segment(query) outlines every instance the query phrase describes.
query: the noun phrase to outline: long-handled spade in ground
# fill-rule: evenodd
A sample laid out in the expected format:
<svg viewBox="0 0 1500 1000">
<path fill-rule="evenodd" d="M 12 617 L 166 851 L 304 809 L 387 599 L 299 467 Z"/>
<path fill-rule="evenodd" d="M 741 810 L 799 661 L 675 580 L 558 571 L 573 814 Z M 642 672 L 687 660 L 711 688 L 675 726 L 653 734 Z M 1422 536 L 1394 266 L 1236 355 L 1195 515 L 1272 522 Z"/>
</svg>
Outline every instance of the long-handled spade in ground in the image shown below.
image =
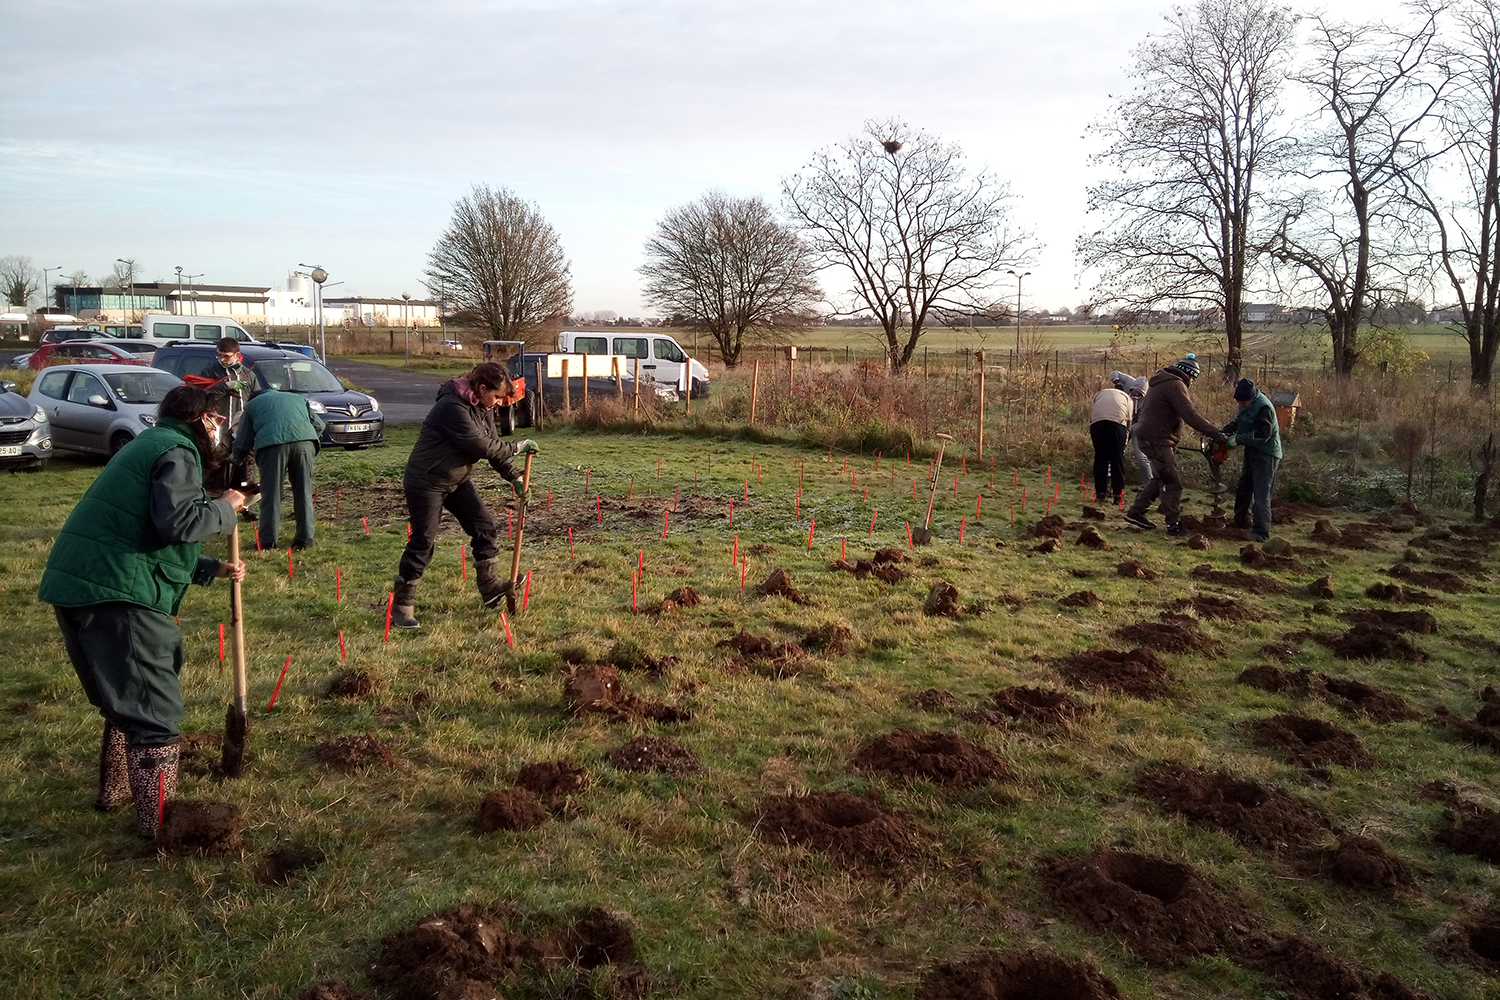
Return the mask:
<svg viewBox="0 0 1500 1000">
<path fill-rule="evenodd" d="M 221 769 L 226 777 L 239 777 L 242 772 L 248 733 L 247 698 L 247 683 L 242 614 L 242 586 L 240 581 L 231 579 L 231 639 L 233 686 L 233 698 L 226 711 L 225 733 L 222 746 Z M 240 562 L 238 521 L 230 537 L 229 561 Z M 245 510 L 244 517 L 254 525 L 255 515 Z"/>
<path fill-rule="evenodd" d="M 517 611 L 516 595 L 519 572 L 519 566 L 526 507 L 526 496 L 529 489 L 529 478 L 532 459 L 532 453 L 528 452 L 525 457 L 521 494 L 518 508 L 512 560 L 508 588 L 506 592 L 507 611 L 513 616 Z"/>
<path fill-rule="evenodd" d="M 939 433 L 935 436 L 939 439 L 939 448 L 934 461 L 931 479 L 931 488 L 924 522 L 922 526 L 913 529 L 911 534 L 913 543 L 923 545 L 928 544 L 932 537 L 930 526 L 941 469 L 944 450 L 947 442 L 953 440 L 952 435 Z"/>
</svg>

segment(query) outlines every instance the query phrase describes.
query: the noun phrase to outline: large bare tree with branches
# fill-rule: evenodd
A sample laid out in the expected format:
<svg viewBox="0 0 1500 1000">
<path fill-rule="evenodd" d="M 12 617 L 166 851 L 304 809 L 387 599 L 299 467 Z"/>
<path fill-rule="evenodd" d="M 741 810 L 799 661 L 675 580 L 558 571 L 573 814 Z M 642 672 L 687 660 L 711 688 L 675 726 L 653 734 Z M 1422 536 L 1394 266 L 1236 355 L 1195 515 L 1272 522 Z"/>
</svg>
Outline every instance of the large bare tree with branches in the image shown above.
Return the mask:
<svg viewBox="0 0 1500 1000">
<path fill-rule="evenodd" d="M 667 313 L 688 317 L 695 328 L 707 333 L 714 341 L 727 368 L 737 366 L 747 332 L 805 327 L 821 294 L 812 276 L 816 266 L 810 249 L 795 232 L 778 221 L 772 208 L 759 198 L 736 198 L 712 191 L 696 201 L 668 211 L 645 247 L 646 262 L 638 271 L 646 279 L 645 300 Z"/>
<path fill-rule="evenodd" d="M 1419 26 L 1398 28 L 1332 23 L 1320 16 L 1314 16 L 1310 62 L 1296 75 L 1317 101 L 1318 112 L 1311 133 L 1299 141 L 1294 170 L 1312 186 L 1285 195 L 1277 224 L 1266 246 L 1273 259 L 1291 268 L 1293 282 L 1311 283 L 1330 331 L 1333 367 L 1339 375 L 1351 374 L 1360 355 L 1358 330 L 1370 317 L 1372 305 L 1407 299 L 1410 280 L 1427 269 L 1419 254 L 1421 229 L 1409 210 L 1405 185 L 1421 181 L 1439 149 L 1425 142 L 1424 128 L 1440 107 L 1450 73 L 1431 58 L 1438 24 L 1431 12 Z"/>
<path fill-rule="evenodd" d="M 17 306 L 25 306 L 33 295 L 40 291 L 39 272 L 28 256 L 10 255 L 0 258 L 0 296 L 6 304 Z"/>
<path fill-rule="evenodd" d="M 476 185 L 468 196 L 455 203 L 452 220 L 429 255 L 425 283 L 430 290 L 461 309 L 472 310 L 497 339 L 525 340 L 536 336 L 545 323 L 566 317 L 571 307 L 570 270 L 556 233 L 536 205 L 523 201 L 507 189 Z"/>
<path fill-rule="evenodd" d="M 1105 216 L 1102 227 L 1078 239 L 1080 261 L 1096 273 L 1096 300 L 1136 310 L 1177 303 L 1219 307 L 1226 329 L 1225 378 L 1237 378 L 1242 362 L 1242 307 L 1255 260 L 1254 214 L 1262 173 L 1273 165 L 1285 146 L 1277 129 L 1280 107 L 1278 100 L 1294 38 L 1295 20 L 1288 10 L 1265 0 L 1199 0 L 1191 6 L 1175 8 L 1163 33 L 1148 37 L 1135 51 L 1130 73 L 1138 83 L 1092 130 L 1110 143 L 1095 161 L 1117 169 L 1120 175 L 1089 189 L 1089 210 Z"/>
<path fill-rule="evenodd" d="M 1009 216 L 1010 189 L 986 172 L 968 173 L 959 147 L 895 119 L 867 122 L 863 133 L 817 153 L 801 172 L 783 181 L 785 203 L 825 265 L 840 267 L 851 276 L 846 314 L 869 311 L 880 324 L 891 372 L 903 370 L 928 326 L 949 316 L 987 314 L 994 297 L 989 292 L 1005 270 L 1026 262 L 1032 238 L 1012 225 Z"/>
</svg>

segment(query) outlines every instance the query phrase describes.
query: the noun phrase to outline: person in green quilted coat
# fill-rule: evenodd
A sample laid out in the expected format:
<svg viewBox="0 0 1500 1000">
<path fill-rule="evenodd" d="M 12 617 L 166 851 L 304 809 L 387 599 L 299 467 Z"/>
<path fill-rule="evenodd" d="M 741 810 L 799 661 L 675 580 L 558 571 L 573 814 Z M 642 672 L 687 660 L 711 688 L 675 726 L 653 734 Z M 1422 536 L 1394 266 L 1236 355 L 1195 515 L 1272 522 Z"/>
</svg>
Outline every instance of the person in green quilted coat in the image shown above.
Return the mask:
<svg viewBox="0 0 1500 1000">
<path fill-rule="evenodd" d="M 220 440 L 224 420 L 207 392 L 184 384 L 169 391 L 159 406 L 157 422 L 113 456 L 69 516 L 55 540 L 42 577 L 38 598 L 54 605 L 65 648 L 87 697 L 104 718 L 96 808 L 107 811 L 135 800 L 138 835 L 154 838 L 164 810 L 161 805 L 175 793 L 183 702 L 179 678 L 185 647 L 175 618 L 189 582 L 207 585 L 215 578 L 244 579 L 246 566 L 201 556 L 202 541 L 231 532 L 247 497 L 231 489 L 215 500 L 203 488 L 204 466 L 221 463 L 226 451 Z"/>
</svg>

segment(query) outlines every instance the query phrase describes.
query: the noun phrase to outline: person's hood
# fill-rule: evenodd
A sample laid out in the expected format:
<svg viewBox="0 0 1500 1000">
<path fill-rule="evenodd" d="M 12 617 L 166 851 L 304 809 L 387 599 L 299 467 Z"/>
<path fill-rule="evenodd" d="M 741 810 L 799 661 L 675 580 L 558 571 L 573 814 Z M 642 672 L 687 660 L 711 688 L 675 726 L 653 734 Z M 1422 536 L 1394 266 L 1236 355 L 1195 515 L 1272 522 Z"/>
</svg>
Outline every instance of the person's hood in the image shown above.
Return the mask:
<svg viewBox="0 0 1500 1000">
<path fill-rule="evenodd" d="M 1133 377 L 1121 371 L 1115 370 L 1108 373 L 1108 378 L 1111 384 L 1128 390 L 1130 386 L 1134 381 Z"/>
<path fill-rule="evenodd" d="M 1149 386 L 1149 382 L 1146 376 L 1133 377 L 1130 381 L 1129 390 L 1138 391 L 1143 395 L 1147 393 Z"/>
<path fill-rule="evenodd" d="M 1168 366 L 1161 369 L 1149 378 L 1148 387 L 1156 387 L 1172 380 L 1180 381 L 1185 387 L 1189 385 L 1186 376 L 1174 367 Z"/>
<path fill-rule="evenodd" d="M 441 384 L 435 398 L 440 401 L 444 396 L 456 396 L 463 401 L 471 405 L 478 406 L 478 400 L 467 378 L 462 376 L 447 381 Z"/>
</svg>

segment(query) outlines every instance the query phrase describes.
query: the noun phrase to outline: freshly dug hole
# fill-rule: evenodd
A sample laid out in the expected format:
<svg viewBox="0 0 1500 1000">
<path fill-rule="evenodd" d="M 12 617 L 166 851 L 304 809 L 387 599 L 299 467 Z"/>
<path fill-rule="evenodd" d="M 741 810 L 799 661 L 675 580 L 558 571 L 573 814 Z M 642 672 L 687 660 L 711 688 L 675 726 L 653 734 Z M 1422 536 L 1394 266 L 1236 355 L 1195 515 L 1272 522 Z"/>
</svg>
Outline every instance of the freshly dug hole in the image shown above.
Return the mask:
<svg viewBox="0 0 1500 1000">
<path fill-rule="evenodd" d="M 1324 720 L 1289 714 L 1279 714 L 1252 723 L 1250 729 L 1257 745 L 1281 750 L 1292 762 L 1307 766 L 1334 764 L 1355 769 L 1366 769 L 1373 765 L 1373 760 L 1364 749 L 1357 735 Z"/>
<path fill-rule="evenodd" d="M 1037 951 L 986 952 L 969 959 L 941 964 L 927 973 L 916 989 L 913 1000 L 1117 1000 L 1121 995 L 1115 985 L 1092 965 Z"/>
<path fill-rule="evenodd" d="M 1221 830 L 1245 844 L 1272 849 L 1312 846 L 1324 838 L 1332 826 L 1326 817 L 1314 806 L 1279 789 L 1224 772 L 1214 772 L 1173 762 L 1153 762 L 1143 767 L 1131 786 L 1134 791 L 1163 809 L 1183 815 L 1190 823 Z"/>
<path fill-rule="evenodd" d="M 869 774 L 881 774 L 904 779 L 926 779 L 942 785 L 973 786 L 1009 777 L 1008 771 L 998 756 L 965 737 L 949 733 L 925 731 L 897 730 L 889 734 L 866 741 L 852 757 L 851 768 Z"/>
<path fill-rule="evenodd" d="M 986 713 L 993 712 L 1009 719 L 1027 719 L 1043 727 L 1058 726 L 1076 721 L 1091 712 L 1092 708 L 1064 691 L 1025 686 L 1014 686 L 993 691 L 990 697 L 993 708 L 984 710 Z"/>
<path fill-rule="evenodd" d="M 164 820 L 158 830 L 155 843 L 159 850 L 169 853 L 208 856 L 237 852 L 241 846 L 241 814 L 239 806 L 230 803 L 211 801 L 197 801 L 177 799 L 167 803 Z"/>
<path fill-rule="evenodd" d="M 1075 686 L 1112 691 L 1144 699 L 1150 699 L 1164 696 L 1170 692 L 1172 678 L 1166 667 L 1149 649 L 1136 649 L 1125 651 L 1099 649 L 1072 654 L 1057 661 L 1057 668 L 1064 678 Z"/>
<path fill-rule="evenodd" d="M 490 833 L 498 831 L 521 831 L 535 828 L 547 820 L 548 814 L 535 794 L 524 788 L 512 787 L 495 790 L 485 795 L 479 804 L 476 827 L 480 833 Z"/>
<path fill-rule="evenodd" d="M 775 796 L 762 800 L 756 812 L 757 828 L 763 838 L 774 840 L 778 839 L 833 855 L 853 864 L 883 864 L 907 860 L 919 854 L 924 835 L 915 823 L 871 800 L 842 792 L 812 792 L 801 796 Z"/>
</svg>

